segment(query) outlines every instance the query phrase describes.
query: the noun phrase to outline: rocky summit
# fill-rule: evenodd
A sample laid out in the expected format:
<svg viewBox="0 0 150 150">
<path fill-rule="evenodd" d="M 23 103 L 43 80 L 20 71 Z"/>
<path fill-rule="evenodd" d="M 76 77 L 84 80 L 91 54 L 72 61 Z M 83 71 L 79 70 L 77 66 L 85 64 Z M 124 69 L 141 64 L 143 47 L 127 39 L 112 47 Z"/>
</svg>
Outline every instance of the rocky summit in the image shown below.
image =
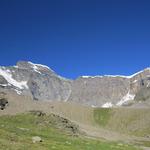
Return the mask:
<svg viewBox="0 0 150 150">
<path fill-rule="evenodd" d="M 130 76 L 122 76 L 118 75 L 114 76 L 110 75 L 98 76 L 82 76 L 74 80 L 67 79 L 56 74 L 53 70 L 48 67 L 44 65 L 39 64 L 35 64 L 31 62 L 20 61 L 14 66 L 4 67 L 0 67 L 0 93 L 4 92 L 6 93 L 11 91 L 15 91 L 17 95 L 23 96 L 21 95 L 30 96 L 33 100 L 40 101 L 56 101 L 73 102 L 94 107 L 119 107 L 123 106 L 130 107 L 150 107 L 150 68 L 147 68 L 141 71 Z"/>
</svg>

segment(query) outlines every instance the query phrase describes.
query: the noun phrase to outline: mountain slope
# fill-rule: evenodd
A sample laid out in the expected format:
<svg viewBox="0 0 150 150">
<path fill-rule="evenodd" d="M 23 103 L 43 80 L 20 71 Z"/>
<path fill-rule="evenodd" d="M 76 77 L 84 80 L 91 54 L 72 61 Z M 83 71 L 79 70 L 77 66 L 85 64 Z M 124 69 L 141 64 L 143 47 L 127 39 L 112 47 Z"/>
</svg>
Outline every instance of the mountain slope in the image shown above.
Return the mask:
<svg viewBox="0 0 150 150">
<path fill-rule="evenodd" d="M 150 68 L 147 68 L 131 76 L 109 76 L 111 75 L 103 76 L 84 76 L 80 77 L 75 80 L 70 80 L 62 77 L 58 75 L 52 70 L 48 67 L 43 65 L 38 64 L 34 64 L 30 62 L 20 61 L 15 66 L 5 67 L 0 67 L 0 92 L 5 91 L 6 94 L 11 91 L 15 91 L 19 95 L 30 96 L 33 100 L 48 101 L 62 101 L 67 102 L 65 101 L 73 102 L 94 107 L 118 107 L 122 106 L 139 107 L 150 107 L 149 89 L 150 87 Z"/>
<path fill-rule="evenodd" d="M 15 90 L 18 94 L 27 95 L 31 96 L 34 100 L 58 100 L 56 101 L 63 100 L 63 101 L 67 100 L 70 94 L 70 83 L 71 81 L 61 77 L 55 74 L 56 73 L 46 66 L 37 64 L 34 64 L 30 62 L 25 62 L 21 61 L 23 62 L 18 62 L 16 66 L 8 67 L 1 67 L 0 70 L 0 84 L 1 88 Z"/>
</svg>

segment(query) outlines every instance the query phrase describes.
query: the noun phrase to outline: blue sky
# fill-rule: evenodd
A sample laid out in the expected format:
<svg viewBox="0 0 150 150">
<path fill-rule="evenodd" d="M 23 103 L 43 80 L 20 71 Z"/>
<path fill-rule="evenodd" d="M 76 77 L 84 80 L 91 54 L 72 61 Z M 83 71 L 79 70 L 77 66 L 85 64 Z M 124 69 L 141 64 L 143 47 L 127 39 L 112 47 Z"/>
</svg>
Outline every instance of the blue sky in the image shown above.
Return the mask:
<svg viewBox="0 0 150 150">
<path fill-rule="evenodd" d="M 150 66 L 150 0 L 0 0 L 0 65 L 14 65 L 19 60 L 26 60 L 47 65 L 64 77 L 75 78 L 81 75 L 87 75 L 120 74 L 129 75 L 135 72 Z"/>
</svg>

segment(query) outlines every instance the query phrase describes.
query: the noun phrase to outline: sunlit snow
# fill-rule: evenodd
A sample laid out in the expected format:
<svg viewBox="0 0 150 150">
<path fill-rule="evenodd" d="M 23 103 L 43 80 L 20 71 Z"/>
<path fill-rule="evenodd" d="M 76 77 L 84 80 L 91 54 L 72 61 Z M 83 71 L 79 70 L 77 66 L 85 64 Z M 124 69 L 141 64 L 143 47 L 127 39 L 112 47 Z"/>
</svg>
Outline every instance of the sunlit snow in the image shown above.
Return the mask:
<svg viewBox="0 0 150 150">
<path fill-rule="evenodd" d="M 119 106 L 123 105 L 125 102 L 129 101 L 134 100 L 135 95 L 129 93 L 131 92 L 129 90 L 128 93 L 115 105 Z"/>
<path fill-rule="evenodd" d="M 113 104 L 110 102 L 108 102 L 104 104 L 100 107 L 104 108 L 108 108 L 113 107 Z"/>
<path fill-rule="evenodd" d="M 20 89 L 28 88 L 27 83 L 27 81 L 20 81 L 22 82 L 16 81 L 16 80 L 12 78 L 12 73 L 11 75 L 10 71 L 6 70 L 4 70 L 0 68 L 0 75 L 2 75 L 7 81 L 9 83 L 14 86 L 19 88 Z"/>
</svg>

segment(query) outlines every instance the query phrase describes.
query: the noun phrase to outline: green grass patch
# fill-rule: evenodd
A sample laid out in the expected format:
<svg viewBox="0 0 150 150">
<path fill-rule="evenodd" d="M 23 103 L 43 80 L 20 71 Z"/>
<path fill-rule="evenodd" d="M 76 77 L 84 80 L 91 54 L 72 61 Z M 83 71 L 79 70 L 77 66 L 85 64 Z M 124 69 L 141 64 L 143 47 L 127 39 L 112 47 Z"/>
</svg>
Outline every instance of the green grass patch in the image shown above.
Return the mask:
<svg viewBox="0 0 150 150">
<path fill-rule="evenodd" d="M 131 135 L 133 135 L 141 137 L 147 137 L 150 133 L 150 119 L 149 114 L 150 116 L 150 110 L 148 109 L 139 109 L 121 108 L 123 109 L 115 108 L 96 108 L 94 111 L 94 121 L 98 126 L 103 127 L 106 129 L 124 134 Z"/>
<path fill-rule="evenodd" d="M 61 119 L 60 117 L 56 118 L 53 116 L 39 116 L 41 117 L 31 114 L 20 114 L 22 115 L 10 116 L 1 116 L 0 119 L 0 149 L 3 150 L 138 150 L 138 149 L 130 145 L 120 143 L 108 142 L 96 140 L 88 139 L 83 136 L 79 135 L 80 136 L 75 136 L 66 130 L 60 123 L 59 119 Z M 32 137 L 35 136 L 40 136 L 43 141 L 44 142 L 34 143 L 32 141 Z M 104 116 L 105 115 L 110 113 L 106 111 L 102 111 Z M 101 121 L 102 121 L 106 119 L 101 119 Z"/>
<path fill-rule="evenodd" d="M 94 111 L 94 119 L 97 124 L 101 126 L 106 126 L 111 116 L 111 111 L 112 113 L 111 109 L 105 108 L 96 108 Z"/>
</svg>

